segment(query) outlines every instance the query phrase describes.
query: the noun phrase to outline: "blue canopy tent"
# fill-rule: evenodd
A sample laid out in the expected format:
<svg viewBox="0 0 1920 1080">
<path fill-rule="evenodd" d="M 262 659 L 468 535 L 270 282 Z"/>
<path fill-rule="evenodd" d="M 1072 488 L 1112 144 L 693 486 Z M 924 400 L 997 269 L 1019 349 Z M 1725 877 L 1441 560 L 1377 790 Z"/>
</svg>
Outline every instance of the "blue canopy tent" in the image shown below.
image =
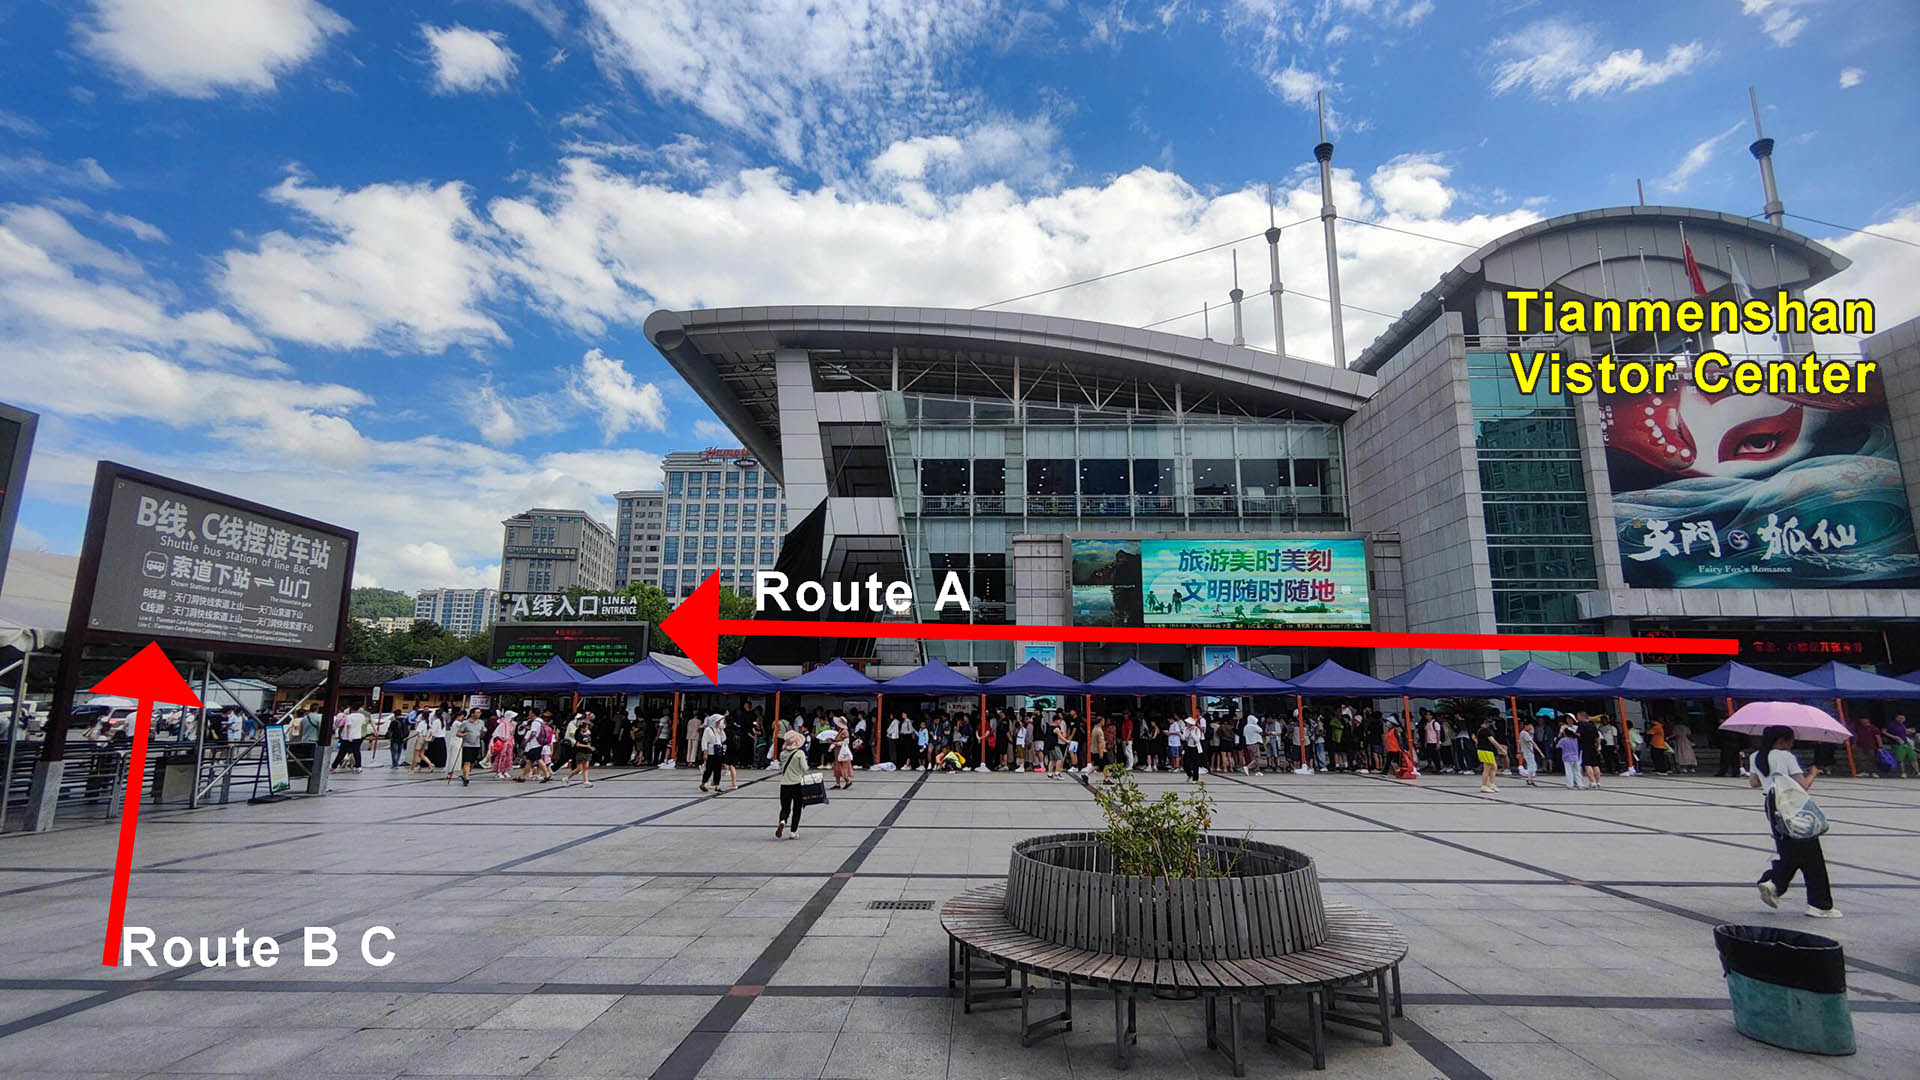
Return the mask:
<svg viewBox="0 0 1920 1080">
<path fill-rule="evenodd" d="M 1288 694 L 1293 690 L 1288 682 L 1247 668 L 1236 660 L 1230 660 L 1188 683 L 1189 689 L 1201 695 L 1218 696 L 1243 696 Z"/>
<path fill-rule="evenodd" d="M 835 658 L 827 664 L 785 681 L 782 685 L 782 692 L 789 690 L 801 692 L 849 694 L 875 697 L 875 717 L 879 716 L 884 701 L 880 683 L 868 677 L 841 659 Z M 869 764 L 877 763 L 879 739 L 871 739 L 872 757 Z M 775 727 L 778 731 L 779 716 L 775 716 Z M 881 728 L 876 724 L 876 732 Z"/>
<path fill-rule="evenodd" d="M 603 676 L 591 679 L 580 689 L 583 694 L 617 694 L 655 692 L 673 692 L 689 686 L 693 681 L 680 673 L 663 665 L 656 659 L 650 657 Z"/>
<path fill-rule="evenodd" d="M 1839 720 L 1849 726 L 1844 703 L 1846 699 L 1886 699 L 1899 700 L 1920 698 L 1920 686 L 1900 679 L 1870 673 L 1833 661 L 1811 671 L 1792 677 L 1794 681 L 1818 693 L 1822 699 L 1830 699 L 1835 702 Z M 1850 742 L 1845 744 L 1851 773 L 1857 776 L 1857 766 Z"/>
<path fill-rule="evenodd" d="M 1636 766 L 1631 737 L 1624 713 L 1624 700 L 1673 699 L 1702 699 L 1720 696 L 1716 688 L 1653 670 L 1635 661 L 1628 662 L 1589 679 L 1606 696 L 1614 697 L 1626 757 L 1627 773 L 1635 773 Z"/>
<path fill-rule="evenodd" d="M 978 695 L 980 707 L 977 719 L 978 735 L 984 745 L 987 733 L 987 721 L 984 689 L 977 681 L 953 669 L 943 661 L 936 658 L 928 661 L 919 668 L 881 683 L 881 693 L 899 693 L 919 695 L 940 695 L 957 694 Z M 876 697 L 876 723 L 880 722 L 879 705 L 881 698 Z M 877 761 L 880 748 L 876 737 L 874 750 Z"/>
<path fill-rule="evenodd" d="M 955 670 L 939 659 L 932 659 L 913 671 L 882 682 L 880 686 L 884 692 L 933 695 L 952 694 L 979 694 L 982 686 L 973 679 Z"/>
<path fill-rule="evenodd" d="M 672 693 L 671 729 L 668 746 L 677 747 L 680 718 L 680 695 L 683 690 L 700 688 L 708 685 L 705 680 L 691 678 L 651 657 L 589 681 L 580 689 L 583 694 L 615 694 L 657 692 Z"/>
<path fill-rule="evenodd" d="M 1507 698 L 1514 720 L 1516 746 L 1518 742 L 1519 711 L 1518 700 L 1522 698 L 1591 698 L 1599 695 L 1592 683 L 1583 678 L 1561 672 L 1529 660 L 1511 670 L 1487 680 L 1499 687 Z"/>
<path fill-rule="evenodd" d="M 1501 697 L 1505 688 L 1489 680 L 1451 669 L 1432 660 L 1425 660 L 1414 668 L 1391 677 L 1386 681 L 1400 688 L 1403 709 L 1402 716 L 1406 752 L 1411 758 L 1419 742 L 1411 723 L 1411 698 L 1439 699 L 1444 696 Z M 1515 754 L 1518 746 L 1518 722 L 1517 711 L 1513 719 L 1515 730 Z"/>
<path fill-rule="evenodd" d="M 528 673 L 533 670 L 524 664 L 517 662 L 499 670 L 495 673 L 503 678 L 509 678 Z"/>
<path fill-rule="evenodd" d="M 1190 696 L 1190 688 L 1186 683 L 1147 667 L 1135 659 L 1130 658 L 1099 677 L 1086 682 L 1089 695 L 1096 694 L 1139 696 L 1164 694 Z"/>
<path fill-rule="evenodd" d="M 986 693 L 1002 695 L 1067 694 L 1087 694 L 1087 685 L 1064 674 L 1035 659 L 1030 659 L 1018 668 L 985 684 Z"/>
<path fill-rule="evenodd" d="M 503 680 L 503 674 L 488 668 L 467 657 L 463 656 L 443 665 L 389 682 L 381 689 L 414 694 L 429 693 L 478 692 L 500 685 Z"/>
<path fill-rule="evenodd" d="M 563 692 L 576 695 L 587 692 L 585 688 L 591 680 L 573 668 L 558 656 L 554 656 L 538 668 L 526 674 L 496 681 L 489 688 L 502 693 L 527 692 L 533 693 L 552 692 Z"/>
<path fill-rule="evenodd" d="M 1803 701 L 1828 697 L 1825 691 L 1807 685 L 1789 677 L 1756 669 L 1734 661 L 1729 661 L 1704 674 L 1690 677 L 1697 684 L 1716 688 L 1716 696 L 1727 699 L 1729 714 L 1732 710 L 1731 702 L 1736 699 L 1749 701 L 1768 700 Z"/>
<path fill-rule="evenodd" d="M 1399 697 L 1399 688 L 1390 683 L 1353 671 L 1329 659 L 1307 672 L 1289 679 L 1296 699 L 1296 719 L 1301 747 L 1306 747 L 1303 697 Z M 1303 761 L 1301 769 L 1309 768 Z"/>
<path fill-rule="evenodd" d="M 784 682 L 743 657 L 720 668 L 715 681 L 709 685 L 721 693 L 750 694 L 778 693 Z"/>
</svg>

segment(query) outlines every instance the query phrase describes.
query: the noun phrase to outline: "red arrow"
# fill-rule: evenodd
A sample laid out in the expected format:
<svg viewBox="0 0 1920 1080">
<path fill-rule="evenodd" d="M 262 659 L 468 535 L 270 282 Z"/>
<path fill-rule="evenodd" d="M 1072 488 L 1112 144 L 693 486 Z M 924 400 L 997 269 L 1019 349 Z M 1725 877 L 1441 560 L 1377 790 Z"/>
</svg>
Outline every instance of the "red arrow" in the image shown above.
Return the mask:
<svg viewBox="0 0 1920 1080">
<path fill-rule="evenodd" d="M 160 702 L 198 708 L 202 704 L 157 644 L 152 642 L 93 687 L 91 692 L 135 698 L 140 703 L 131 734 L 129 768 L 102 961 L 104 966 L 117 966 L 118 962 L 146 756 L 154 704 Z"/>
<path fill-rule="evenodd" d="M 720 619 L 718 608 L 718 572 L 713 573 L 660 623 L 660 629 L 712 680 L 717 682 L 719 635 L 782 637 L 1162 644 L 1355 647 L 1394 647 L 1433 650 L 1533 650 L 1737 656 L 1737 639 L 1526 634 L 1490 634 L 1323 630 L 1219 630 L 1161 627 L 1109 627 L 985 624 Z"/>
</svg>

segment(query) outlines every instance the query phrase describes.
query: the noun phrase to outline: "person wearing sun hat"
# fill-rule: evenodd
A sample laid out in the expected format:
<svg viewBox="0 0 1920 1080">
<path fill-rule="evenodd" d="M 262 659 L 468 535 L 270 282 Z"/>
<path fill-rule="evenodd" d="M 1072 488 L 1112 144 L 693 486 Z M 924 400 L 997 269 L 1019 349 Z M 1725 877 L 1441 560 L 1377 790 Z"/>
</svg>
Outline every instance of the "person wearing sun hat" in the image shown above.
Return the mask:
<svg viewBox="0 0 1920 1080">
<path fill-rule="evenodd" d="M 800 731 L 790 730 L 783 737 L 778 761 L 780 766 L 780 817 L 774 834 L 777 839 L 785 835 L 797 835 L 802 809 L 801 786 L 809 770 L 806 752 L 807 736 Z"/>
</svg>

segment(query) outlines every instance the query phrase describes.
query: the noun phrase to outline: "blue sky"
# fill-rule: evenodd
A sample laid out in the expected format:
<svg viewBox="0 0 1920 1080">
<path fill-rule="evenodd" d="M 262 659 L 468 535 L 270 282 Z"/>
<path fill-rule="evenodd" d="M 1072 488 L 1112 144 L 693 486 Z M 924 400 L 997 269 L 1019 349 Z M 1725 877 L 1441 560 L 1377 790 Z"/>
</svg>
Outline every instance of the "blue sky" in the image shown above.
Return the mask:
<svg viewBox="0 0 1920 1080">
<path fill-rule="evenodd" d="M 1545 216 L 1631 201 L 1639 177 L 1652 200 L 1754 214 L 1761 206 L 1745 87 L 1758 85 L 1789 211 L 1920 241 L 1918 9 L 1905 1 L 1777 0 L 1563 4 L 1517 0 L 1231 0 L 1225 4 L 967 0 L 737 5 L 716 0 L 480 0 L 407 6 L 322 0 L 24 2 L 0 8 L 0 330 L 12 356 L 0 397 L 44 413 L 19 542 L 60 552 L 77 549 L 93 461 L 108 456 L 360 529 L 362 582 L 405 588 L 492 580 L 502 517 L 537 503 L 611 511 L 610 493 L 656 481 L 662 453 L 729 440 L 639 333 L 653 308 L 793 302 L 977 305 L 1259 232 L 1271 183 L 1283 225 L 1315 214 L 1313 94 L 1329 95 L 1341 214 L 1449 239 L 1450 243 L 1346 224 L 1341 237 L 1348 340 L 1361 345 L 1430 282 L 1474 245 Z M 1223 251 L 1019 304 L 1022 308 L 1145 325 L 1224 300 L 1230 257 Z M 1885 325 L 1917 313 L 1918 249 L 1790 219 L 1857 261 L 1838 289 L 1877 300 Z M 1290 352 L 1327 358 L 1324 258 L 1311 222 L 1283 239 Z M 1265 289 L 1263 244 L 1239 246 L 1249 294 Z M 1271 345 L 1270 318 L 1250 312 L 1249 340 Z M 1198 334 L 1197 317 L 1163 327 Z"/>
</svg>

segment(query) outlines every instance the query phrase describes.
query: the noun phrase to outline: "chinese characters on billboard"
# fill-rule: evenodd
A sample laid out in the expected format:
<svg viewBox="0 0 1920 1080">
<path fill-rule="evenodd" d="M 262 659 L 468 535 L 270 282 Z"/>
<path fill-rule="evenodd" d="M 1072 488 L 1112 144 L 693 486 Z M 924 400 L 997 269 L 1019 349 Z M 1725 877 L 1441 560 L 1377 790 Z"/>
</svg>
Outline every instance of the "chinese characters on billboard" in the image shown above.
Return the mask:
<svg viewBox="0 0 1920 1080">
<path fill-rule="evenodd" d="M 643 622 L 556 623 L 552 622 L 499 622 L 494 625 L 491 636 L 491 667 L 500 668 L 517 663 L 535 669 L 557 656 L 581 673 L 593 677 L 608 674 L 646 658 L 648 651 L 649 623 Z"/>
<path fill-rule="evenodd" d="M 88 622 L 89 629 L 158 637 L 175 637 L 326 652 L 334 650 L 354 536 L 227 502 L 122 476 L 115 478 L 101 536 L 100 560 Z"/>
<path fill-rule="evenodd" d="M 1259 627 L 1279 626 L 1365 628 L 1371 624 L 1364 539 L 1315 536 L 1250 539 L 1109 540 L 1076 538 L 1071 541 L 1072 599 L 1076 625 Z"/>
<path fill-rule="evenodd" d="M 1704 393 L 1691 382 L 1683 364 L 1678 387 L 1665 394 L 1601 394 L 1600 403 L 1616 528 L 1625 579 L 1630 586 L 1666 588 L 1898 588 L 1920 586 L 1920 558 L 1880 376 L 1870 374 L 1864 392 L 1836 395 Z"/>
</svg>

